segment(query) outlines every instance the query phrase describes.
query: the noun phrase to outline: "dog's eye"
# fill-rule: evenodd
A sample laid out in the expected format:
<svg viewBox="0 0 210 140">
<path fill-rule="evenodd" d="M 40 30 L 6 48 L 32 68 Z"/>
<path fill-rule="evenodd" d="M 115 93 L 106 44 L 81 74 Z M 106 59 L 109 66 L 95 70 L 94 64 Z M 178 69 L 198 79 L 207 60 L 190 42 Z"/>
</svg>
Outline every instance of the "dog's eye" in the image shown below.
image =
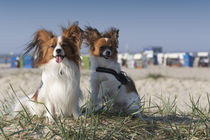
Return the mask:
<svg viewBox="0 0 210 140">
<path fill-rule="evenodd" d="M 55 48 L 55 46 L 53 45 L 49 46 L 52 48 Z"/>
</svg>

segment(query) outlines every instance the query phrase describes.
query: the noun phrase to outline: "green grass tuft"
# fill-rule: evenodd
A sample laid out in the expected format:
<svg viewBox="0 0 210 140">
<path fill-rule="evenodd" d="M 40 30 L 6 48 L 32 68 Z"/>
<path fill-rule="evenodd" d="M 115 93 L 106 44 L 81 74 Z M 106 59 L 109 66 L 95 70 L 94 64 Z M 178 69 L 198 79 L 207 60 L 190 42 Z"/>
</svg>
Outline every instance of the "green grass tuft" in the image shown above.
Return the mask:
<svg viewBox="0 0 210 140">
<path fill-rule="evenodd" d="M 164 78 L 166 77 L 161 74 L 157 74 L 151 73 L 152 74 L 148 74 L 146 77 L 146 78 L 150 78 L 156 80 L 161 79 L 159 78 Z"/>
</svg>

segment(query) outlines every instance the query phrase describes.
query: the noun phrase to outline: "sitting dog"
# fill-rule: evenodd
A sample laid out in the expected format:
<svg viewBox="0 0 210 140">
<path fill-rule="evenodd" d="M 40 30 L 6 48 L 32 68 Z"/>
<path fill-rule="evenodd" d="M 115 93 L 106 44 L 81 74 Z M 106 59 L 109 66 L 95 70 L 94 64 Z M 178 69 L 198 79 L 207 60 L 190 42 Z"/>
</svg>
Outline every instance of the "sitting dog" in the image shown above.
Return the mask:
<svg viewBox="0 0 210 140">
<path fill-rule="evenodd" d="M 101 34 L 97 29 L 90 27 L 86 27 L 85 34 L 85 42 L 87 46 L 89 46 L 90 57 L 91 65 L 91 95 L 90 99 L 91 103 L 90 107 L 91 107 L 96 111 L 101 108 L 104 103 L 104 98 L 107 101 L 113 100 L 113 109 L 116 111 L 121 111 L 127 113 L 132 113 L 136 112 L 136 115 L 140 117 L 141 115 L 140 110 L 139 112 L 140 106 L 140 99 L 138 94 L 134 83 L 132 79 L 125 74 L 125 73 L 121 71 L 120 65 L 117 61 L 117 57 L 118 51 L 117 52 L 118 44 L 118 38 L 119 30 L 115 28 L 111 28 L 107 31 Z"/>
<path fill-rule="evenodd" d="M 14 110 L 16 112 L 23 110 L 23 107 L 27 109 L 32 115 L 37 115 L 39 116 L 43 114 L 51 121 L 56 116 L 68 116 L 72 115 L 76 120 L 79 116 L 80 110 L 79 105 L 79 101 L 82 96 L 82 93 L 80 89 L 80 71 L 79 67 L 80 59 L 80 50 L 83 38 L 83 31 L 79 27 L 76 22 L 67 28 L 62 28 L 63 31 L 61 36 L 56 36 L 51 32 L 44 29 L 39 30 L 35 33 L 34 38 L 31 42 L 26 49 L 26 54 L 33 50 L 34 58 L 34 65 L 42 69 L 42 85 L 38 90 L 27 97 L 21 98 L 16 104 Z"/>
</svg>

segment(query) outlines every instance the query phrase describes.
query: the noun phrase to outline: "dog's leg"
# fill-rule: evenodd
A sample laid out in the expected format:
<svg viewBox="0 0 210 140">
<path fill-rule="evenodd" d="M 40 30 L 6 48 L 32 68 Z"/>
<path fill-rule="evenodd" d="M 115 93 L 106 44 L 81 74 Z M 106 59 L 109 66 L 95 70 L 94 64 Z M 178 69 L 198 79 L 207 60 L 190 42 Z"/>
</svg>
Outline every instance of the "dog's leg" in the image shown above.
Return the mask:
<svg viewBox="0 0 210 140">
<path fill-rule="evenodd" d="M 97 79 L 91 79 L 91 94 L 90 98 L 89 111 L 89 113 L 91 109 L 96 110 L 94 109 L 98 106 L 101 99 L 98 98 L 99 90 L 99 84 Z"/>
<path fill-rule="evenodd" d="M 51 102 L 47 102 L 46 105 L 46 116 L 49 121 L 49 122 L 53 122 L 54 121 L 53 117 L 55 117 L 55 110 L 53 105 L 51 104 L 49 103 Z"/>
<path fill-rule="evenodd" d="M 103 105 L 103 98 L 104 94 L 105 90 L 104 92 L 104 87 L 102 83 L 104 82 L 102 82 L 99 86 L 99 88 L 97 96 L 96 97 L 95 96 L 96 100 L 95 104 L 96 102 L 95 106 L 94 111 L 97 111 L 101 109 Z"/>
<path fill-rule="evenodd" d="M 112 103 L 113 102 L 109 102 L 115 97 L 113 97 L 108 93 L 113 93 L 112 91 L 112 87 L 110 86 L 106 86 L 108 85 L 113 82 L 109 80 L 108 80 L 101 82 L 100 86 L 99 86 L 100 88 L 99 89 L 98 98 L 101 99 L 99 103 L 98 102 L 98 107 L 95 109 L 98 110 L 102 108 L 105 102 L 106 105 L 107 103 L 111 105 Z M 104 110 L 107 110 L 107 106 L 104 106 L 105 107 Z"/>
<path fill-rule="evenodd" d="M 72 112 L 74 119 L 78 119 L 79 117 L 80 111 L 79 104 L 77 103 L 74 104 L 76 105 L 72 108 Z"/>
<path fill-rule="evenodd" d="M 142 120 L 143 120 L 141 113 L 141 100 L 137 93 L 133 92 L 135 93 L 129 93 L 129 95 L 127 99 L 127 102 L 129 106 L 128 105 L 129 109 L 128 107 L 127 112 L 134 112 L 134 116 Z"/>
</svg>

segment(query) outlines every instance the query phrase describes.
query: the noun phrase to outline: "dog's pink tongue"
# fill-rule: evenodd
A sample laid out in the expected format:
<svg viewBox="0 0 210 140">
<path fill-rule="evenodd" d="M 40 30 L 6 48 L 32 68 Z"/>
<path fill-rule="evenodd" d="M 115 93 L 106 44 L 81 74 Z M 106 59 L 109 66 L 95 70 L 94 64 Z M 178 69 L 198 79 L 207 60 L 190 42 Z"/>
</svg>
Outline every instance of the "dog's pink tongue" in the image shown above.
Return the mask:
<svg viewBox="0 0 210 140">
<path fill-rule="evenodd" d="M 56 61 L 57 63 L 61 63 L 62 62 L 62 58 L 60 56 L 56 56 Z"/>
</svg>

